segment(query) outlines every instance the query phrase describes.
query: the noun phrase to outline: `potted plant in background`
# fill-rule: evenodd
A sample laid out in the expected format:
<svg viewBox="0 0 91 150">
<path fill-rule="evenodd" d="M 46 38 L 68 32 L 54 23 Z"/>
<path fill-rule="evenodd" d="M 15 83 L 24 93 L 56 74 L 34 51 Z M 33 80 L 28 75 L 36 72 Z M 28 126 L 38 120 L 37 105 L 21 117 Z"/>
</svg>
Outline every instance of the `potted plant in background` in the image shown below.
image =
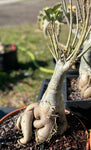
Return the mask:
<svg viewBox="0 0 91 150">
<path fill-rule="evenodd" d="M 13 69 L 17 69 L 18 65 L 17 58 L 17 47 L 13 44 L 8 44 L 6 45 L 1 42 L 0 43 L 0 70 L 3 71 L 9 71 Z"/>
<path fill-rule="evenodd" d="M 52 54 L 56 61 L 56 64 L 53 75 L 49 83 L 47 88 L 40 101 L 36 103 L 34 103 L 28 106 L 27 107 L 24 112 L 22 112 L 17 120 L 16 127 L 22 131 L 23 135 L 19 137 L 19 134 L 17 134 L 18 142 L 20 145 L 25 145 L 30 142 L 32 144 L 36 146 L 31 148 L 35 148 L 39 149 L 38 144 L 42 146 L 42 149 L 46 149 L 46 145 L 48 146 L 47 149 L 54 149 L 52 148 L 59 149 L 78 149 L 82 150 L 88 148 L 86 147 L 87 139 L 88 141 L 87 136 L 83 127 L 80 128 L 79 124 L 80 123 L 76 124 L 77 120 L 73 120 L 76 118 L 73 115 L 67 116 L 65 112 L 63 103 L 62 94 L 62 87 L 64 78 L 66 73 L 75 62 L 91 47 L 91 44 L 84 48 L 83 52 L 79 52 L 85 40 L 87 32 L 89 34 L 88 24 L 89 20 L 90 6 L 90 1 L 88 0 L 86 2 L 86 11 L 84 11 L 84 1 L 83 4 L 83 10 L 85 14 L 86 12 L 86 17 L 85 19 L 83 15 L 83 19 L 81 23 L 79 20 L 77 8 L 76 9 L 76 15 L 77 23 L 79 27 L 80 27 L 81 27 L 79 31 L 81 36 L 80 37 L 77 42 L 74 49 L 71 44 L 71 39 L 73 26 L 72 19 L 72 0 L 70 0 L 70 7 L 71 5 L 70 13 L 70 17 L 69 32 L 68 39 L 66 45 L 60 43 L 60 48 L 59 45 L 59 40 L 57 35 L 56 34 L 56 30 L 55 21 L 59 14 L 58 8 L 61 7 L 62 10 L 61 4 L 56 5 L 52 8 L 49 8 L 45 10 L 45 17 L 49 22 L 47 25 L 47 33 L 49 38 L 51 42 L 51 45 L 50 50 Z M 35 144 L 34 139 L 34 130 L 35 132 L 35 138 L 37 145 Z M 69 137 L 67 141 L 67 135 L 70 135 L 70 139 Z M 77 144 L 77 141 L 79 141 L 79 144 Z M 79 26 L 79 22 L 80 23 L 82 24 Z M 80 140 L 77 140 L 77 136 L 78 138 Z M 41 143 L 45 143 L 44 145 Z M 18 132 L 19 130 L 15 131 Z M 63 139 L 60 138 L 63 137 Z M 81 121 L 80 124 L 81 126 Z"/>
<path fill-rule="evenodd" d="M 91 65 L 90 67 L 91 61 L 91 49 L 89 49 L 84 55 L 81 59 L 80 67 L 79 72 L 79 76 L 77 75 L 73 76 L 75 75 L 70 75 L 66 76 L 66 78 L 64 84 L 65 89 L 64 93 L 65 93 L 66 90 L 66 94 L 64 94 L 65 106 L 66 104 L 66 109 L 67 109 L 73 112 L 81 118 L 81 120 L 83 120 L 86 126 L 89 128 L 91 127 L 90 117 L 91 111 Z M 89 43 L 91 41 L 91 37 L 87 43 Z"/>
<path fill-rule="evenodd" d="M 82 57 L 80 61 L 80 63 L 78 73 L 72 72 L 74 73 L 68 74 L 67 73 L 66 79 L 64 83 L 64 91 L 63 90 L 64 96 L 65 107 L 69 110 L 73 112 L 81 118 L 89 129 L 91 126 L 90 118 L 91 110 L 91 48 L 89 48 L 89 49 Z M 87 32 L 84 43 L 83 42 L 83 46 L 81 50 L 81 51 L 90 45 L 91 41 L 91 27 L 90 22 L 88 26 L 88 31 L 90 31 L 89 37 Z M 74 33 L 77 35 L 75 36 L 79 38 L 81 36 L 78 31 Z M 82 12 L 83 11 L 79 11 L 81 20 L 83 19 L 82 16 Z M 81 10 L 81 6 L 78 0 L 77 2 L 80 10 Z M 83 6 L 85 11 L 86 7 L 86 3 L 84 0 L 84 4 Z M 84 18 L 86 18 L 86 14 L 84 14 Z M 67 14 L 66 10 L 65 13 L 66 14 Z M 65 94 L 66 93 L 68 94 Z"/>
</svg>

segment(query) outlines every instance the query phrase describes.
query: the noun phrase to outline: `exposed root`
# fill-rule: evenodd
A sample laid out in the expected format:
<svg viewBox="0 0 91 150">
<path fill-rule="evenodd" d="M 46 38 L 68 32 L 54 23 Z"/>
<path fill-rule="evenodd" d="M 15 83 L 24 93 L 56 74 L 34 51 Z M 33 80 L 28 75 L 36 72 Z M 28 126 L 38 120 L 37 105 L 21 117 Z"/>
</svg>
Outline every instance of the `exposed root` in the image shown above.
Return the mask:
<svg viewBox="0 0 91 150">
<path fill-rule="evenodd" d="M 48 119 L 45 121 L 49 122 L 45 124 L 42 128 L 38 129 L 37 128 L 35 133 L 36 141 L 38 143 L 43 143 L 45 141 L 50 141 L 50 140 L 53 134 L 54 135 L 55 134 L 57 130 L 56 127 L 54 120 L 49 119 L 48 121 Z"/>
<path fill-rule="evenodd" d="M 90 98 L 91 96 L 91 87 L 88 87 L 85 91 L 83 97 L 86 98 Z"/>
<path fill-rule="evenodd" d="M 39 107 L 40 112 L 39 110 L 39 112 L 40 116 L 39 114 L 40 119 L 39 120 L 35 120 L 33 124 L 34 124 L 34 126 L 36 129 L 35 135 L 36 137 L 36 142 L 38 143 L 42 143 L 42 142 L 50 140 L 50 139 L 52 135 L 54 130 L 56 131 L 56 126 L 57 128 L 55 120 L 55 116 L 52 116 L 52 112 L 53 114 L 51 107 L 48 102 L 46 103 L 40 102 Z"/>
<path fill-rule="evenodd" d="M 19 138 L 18 141 L 17 141 L 19 145 L 23 146 L 24 148 L 25 146 L 25 144 L 21 143 Z"/>
<path fill-rule="evenodd" d="M 51 107 L 48 103 L 49 102 L 45 103 L 41 102 L 40 103 L 36 103 L 28 106 L 24 112 L 24 113 L 21 114 L 17 121 L 17 124 L 16 125 L 18 129 L 21 129 L 24 137 L 18 140 L 18 143 L 23 145 L 27 143 L 31 140 L 32 136 L 32 125 L 36 128 L 35 135 L 35 139 L 37 143 L 43 143 L 45 141 L 49 141 L 53 135 L 57 132 L 58 128 L 57 130 L 57 124 L 56 120 L 57 116 L 55 110 L 52 108 Z M 61 123 L 64 122 L 61 127 L 60 130 L 61 130 L 60 133 L 61 135 L 67 128 L 67 122 L 63 121 L 64 117 L 61 117 Z"/>
<path fill-rule="evenodd" d="M 27 143 L 31 140 L 32 136 L 32 124 L 34 115 L 33 114 L 33 110 L 30 111 L 27 111 L 26 113 L 26 111 L 20 115 L 20 116 L 17 121 L 16 127 L 19 129 L 21 129 L 24 137 L 18 140 L 18 143 L 24 144 L 23 145 Z"/>
</svg>

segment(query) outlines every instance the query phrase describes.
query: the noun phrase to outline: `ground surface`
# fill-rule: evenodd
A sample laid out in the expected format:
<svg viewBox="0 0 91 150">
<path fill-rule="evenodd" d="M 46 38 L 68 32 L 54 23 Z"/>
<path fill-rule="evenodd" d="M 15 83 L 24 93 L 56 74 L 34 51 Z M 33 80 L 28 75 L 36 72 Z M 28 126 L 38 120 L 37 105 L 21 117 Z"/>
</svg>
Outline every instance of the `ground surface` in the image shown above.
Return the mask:
<svg viewBox="0 0 91 150">
<path fill-rule="evenodd" d="M 14 44 L 17 40 L 15 42 L 14 39 L 7 39 L 7 36 L 11 37 L 9 34 L 8 36 L 6 31 L 5 33 L 4 30 L 4 26 L 6 30 L 5 31 L 8 30 L 7 26 L 9 26 L 9 29 L 13 27 L 10 26 L 15 26 L 14 29 L 13 33 L 15 37 L 17 37 L 16 33 L 19 32 L 21 35 L 21 40 L 18 41 L 21 41 L 22 43 L 22 35 L 24 39 L 26 37 L 25 33 L 21 33 L 23 31 L 15 31 L 16 26 L 20 25 L 29 24 L 37 25 L 37 16 L 40 10 L 46 6 L 51 6 L 55 4 L 55 3 L 59 1 L 54 0 L 50 1 L 46 0 L 23 0 L 18 2 L 12 3 L 10 3 L 10 0 L 9 3 L 7 4 L 0 5 L 0 25 L 2 33 L 2 35 L 0 36 L 5 37 L 6 35 L 6 39 L 5 42 L 14 42 Z M 37 97 L 39 92 L 41 84 L 40 85 L 36 85 L 33 87 L 31 87 L 36 83 L 35 79 L 29 79 L 28 82 L 30 86 L 27 85 L 27 88 L 25 84 L 20 86 L 24 87 L 25 88 L 21 90 L 25 91 L 21 93 L 20 91 L 20 87 L 19 85 L 19 90 L 15 92 L 14 87 L 15 89 L 15 85 L 21 84 L 23 83 L 17 82 L 19 83 L 12 81 L 13 82 L 8 84 L 10 84 L 15 83 L 11 86 L 13 86 L 12 90 L 9 91 L 9 93 L 7 93 L 7 87 L 8 89 L 7 80 L 5 84 L 5 80 L 3 84 L 4 85 L 5 89 L 4 92 L 0 87 L 0 106 L 15 107 L 23 107 L 27 102 L 27 104 L 32 102 L 33 99 L 37 100 Z M 27 29 L 25 29 L 25 32 L 27 32 L 32 33 Z M 35 89 L 35 91 L 31 92 L 31 88 Z M 40 73 L 41 75 L 40 79 L 41 78 L 44 76 L 44 75 Z M 43 80 L 42 78 L 40 82 L 42 83 Z M 38 45 L 35 45 L 37 48 L 38 49 Z M 27 34 L 27 38 L 29 38 L 28 35 L 28 33 Z M 0 80 L 2 80 L 1 77 L 0 75 Z M 25 39 L 23 42 L 24 42 L 27 40 Z M 36 95 L 37 95 L 36 97 L 34 96 L 33 95 Z M 34 27 L 34 31 L 35 33 L 35 29 Z M 19 81 L 21 80 L 23 79 L 19 79 Z M 35 52 L 37 53 L 38 50 Z M 38 80 L 40 80 L 39 77 Z M 30 84 L 34 84 L 32 85 L 30 85 Z M 32 93 L 35 93 L 33 94 L 32 96 Z M 41 42 L 41 37 L 40 40 Z M 6 76 L 5 79 L 6 81 Z M 25 90 L 28 89 L 27 91 Z M 30 40 L 32 40 L 31 38 Z M 21 74 L 20 72 L 19 74 Z M 9 74 L 8 76 L 10 76 Z M 22 80 L 21 82 L 23 82 Z M 32 48 L 33 50 L 33 47 Z M 33 76 L 34 78 L 34 75 Z"/>
<path fill-rule="evenodd" d="M 18 2 L 23 0 L 0 0 L 0 5 L 12 3 Z"/>
<path fill-rule="evenodd" d="M 19 2 L 17 2 L 14 0 L 15 1 L 15 3 L 10 3 L 10 1 L 14 1 L 12 0 L 7 0 L 9 3 L 1 5 L 0 6 L 0 26 L 2 31 L 2 27 L 5 27 L 10 26 L 11 29 L 11 26 L 22 25 L 27 24 L 31 25 L 32 23 L 33 25 L 36 24 L 37 26 L 37 17 L 39 13 L 39 11 L 43 9 L 44 7 L 48 6 L 52 6 L 58 2 L 60 2 L 60 0 L 26 0 L 19 0 Z M 29 79 L 30 88 L 33 88 L 31 87 L 35 88 L 34 95 L 33 95 L 30 93 L 26 93 L 26 88 L 27 90 L 28 86 L 23 87 L 25 88 L 21 95 L 21 92 L 18 92 L 14 93 L 13 91 L 13 97 L 12 94 L 12 90 L 8 95 L 6 90 L 6 92 L 0 91 L 0 100 L 2 97 L 2 102 L 3 100 L 5 101 L 4 106 L 12 106 L 17 107 L 24 106 L 26 102 L 29 103 L 30 103 L 31 97 L 35 97 L 33 96 L 36 95 L 35 90 L 36 92 L 38 88 L 38 93 L 40 89 L 41 84 L 33 87 L 32 85 L 32 81 L 35 85 L 36 83 L 33 81 L 35 80 Z M 25 40 L 29 37 L 26 37 L 25 33 L 21 34 L 21 43 L 25 42 Z M 31 41 L 31 45 L 30 45 L 32 50 L 34 50 L 35 45 L 34 44 L 32 39 Z M 29 28 L 29 30 L 26 29 L 25 31 L 27 34 L 27 36 L 31 33 Z M 13 87 L 16 83 L 17 85 L 16 79 L 13 84 Z M 22 87 L 24 83 L 21 80 L 21 85 Z M 41 74 L 41 79 L 44 75 L 46 74 Z M 38 49 L 35 52 L 37 56 L 38 50 Z M 0 2 L 3 1 L 5 2 L 6 0 L 0 0 Z M 10 41 L 8 40 L 9 42 L 14 41 L 15 43 L 14 39 Z M 15 32 L 14 30 L 13 34 L 18 32 L 20 31 Z M 38 43 L 40 42 L 40 45 L 42 40 L 41 39 Z M 6 36 L 4 32 L 3 31 L 4 36 L 8 37 Z M 11 84 L 10 87 L 12 87 L 12 83 L 9 84 Z M 37 98 L 36 96 L 35 100 L 35 102 Z M 37 48 L 39 46 L 37 45 L 36 45 Z M 36 29 L 36 33 L 38 32 Z M 42 54 L 40 57 L 42 56 L 43 58 Z M 2 80 L 1 77 L 0 79 Z M 6 96 L 9 95 L 8 97 Z M 15 34 L 14 36 L 16 36 Z M 42 78 L 41 80 L 43 80 Z M 1 86 L 0 88 L 1 90 Z M 91 22 L 91 19 L 90 20 Z M 3 29 L 4 31 L 4 28 Z M 20 29 L 21 31 L 21 28 Z M 3 38 L 3 35 L 2 36 Z M 39 37 L 40 39 L 40 36 Z"/>
<path fill-rule="evenodd" d="M 11 3 L 9 2 L 13 0 L 9 0 L 9 1 L 8 5 L 7 3 L 3 5 L 0 5 L 0 26 L 18 25 L 22 24 L 31 23 L 36 23 L 37 21 L 37 15 L 38 15 L 40 10 L 45 7 L 48 6 L 52 6 L 56 3 L 61 1 L 59 0 L 49 0 L 51 1 L 47 0 L 31 0 L 23 1 L 19 0 L 20 2 Z M 14 0 L 12 1 L 16 1 L 18 0 Z M 91 18 L 90 21 L 91 23 Z M 7 0 L 3 0 L 5 1 Z"/>
<path fill-rule="evenodd" d="M 40 10 L 45 7 L 47 6 L 51 6 L 55 4 L 57 2 L 59 2 L 59 0 L 50 0 L 52 1 L 46 0 L 29 0 L 31 1 L 27 1 L 15 3 L 9 3 L 5 5 L 4 3 L 4 5 L 0 5 L 0 26 L 6 26 L 15 25 L 19 25 L 29 23 L 37 23 L 37 16 Z"/>
</svg>

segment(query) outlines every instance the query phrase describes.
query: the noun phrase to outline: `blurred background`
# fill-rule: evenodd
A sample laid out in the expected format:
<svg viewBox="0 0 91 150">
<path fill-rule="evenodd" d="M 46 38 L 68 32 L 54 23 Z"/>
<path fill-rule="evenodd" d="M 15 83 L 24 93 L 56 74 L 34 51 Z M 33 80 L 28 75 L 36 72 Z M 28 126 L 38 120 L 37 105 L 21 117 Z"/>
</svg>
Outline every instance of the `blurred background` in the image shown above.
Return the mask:
<svg viewBox="0 0 91 150">
<path fill-rule="evenodd" d="M 22 107 L 27 105 L 33 102 L 36 102 L 41 88 L 41 85 L 44 79 L 50 79 L 52 75 L 54 68 L 53 59 L 48 47 L 48 39 L 44 37 L 44 36 L 43 32 L 39 29 L 38 24 L 38 16 L 40 11 L 44 8 L 49 6 L 53 6 L 59 2 L 62 2 L 59 0 L 6 0 L 0 0 L 0 106 L 7 107 Z M 61 36 L 61 42 L 65 44 L 68 34 L 68 29 L 66 25 L 64 25 L 62 29 Z M 74 4 L 77 2 L 74 0 L 73 3 Z M 66 1 L 69 3 L 69 0 Z"/>
<path fill-rule="evenodd" d="M 52 6 L 56 3 L 60 1 L 56 0 L 50 0 L 52 1 L 46 0 L 0 0 L 0 40 L 1 46 L 0 50 L 3 47 L 8 46 L 8 52 L 4 53 L 5 52 L 0 51 L 0 100 L 0 107 L 22 107 L 36 101 L 38 97 L 41 86 L 43 80 L 47 78 L 51 78 L 54 67 L 52 60 L 52 57 L 49 51 L 47 44 L 47 40 L 44 36 L 41 30 L 38 29 L 37 16 L 39 15 L 39 11 L 43 9 L 44 7 L 48 6 Z M 40 67 L 47 69 L 45 71 Z M 10 49 L 14 50 L 13 51 L 12 53 Z M 7 55 L 5 54 L 10 53 Z M 49 69 L 50 71 L 47 70 Z"/>
</svg>

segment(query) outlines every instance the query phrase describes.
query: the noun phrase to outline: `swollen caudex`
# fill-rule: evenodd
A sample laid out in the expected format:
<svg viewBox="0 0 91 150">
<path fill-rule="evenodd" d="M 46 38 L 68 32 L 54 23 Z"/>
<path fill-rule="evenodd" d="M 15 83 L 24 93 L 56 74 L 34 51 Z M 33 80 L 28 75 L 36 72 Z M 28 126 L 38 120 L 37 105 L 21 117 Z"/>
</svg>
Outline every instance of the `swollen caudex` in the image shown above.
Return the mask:
<svg viewBox="0 0 91 150">
<path fill-rule="evenodd" d="M 21 114 L 17 121 L 16 127 L 19 129 L 21 129 L 24 137 L 23 138 L 18 140 L 19 143 L 21 144 L 25 144 L 29 142 L 31 140 L 32 136 L 32 123 L 36 129 L 35 135 L 36 137 L 36 142 L 40 143 L 50 139 L 51 137 L 56 131 L 57 126 L 56 125 L 55 116 L 52 116 L 52 111 L 51 111 L 52 109 L 48 106 L 50 105 L 46 106 L 48 105 L 43 106 L 41 102 L 39 103 L 37 103 L 29 105 L 24 112 L 24 113 Z M 34 119 L 34 123 L 33 121 Z"/>
<path fill-rule="evenodd" d="M 36 129 L 35 135 L 36 137 L 36 142 L 40 143 L 46 141 L 50 140 L 51 136 L 55 133 L 57 129 L 56 123 L 55 119 L 56 121 L 56 118 L 53 114 L 53 109 L 51 109 L 51 106 L 47 103 L 49 102 L 44 102 L 43 104 L 42 100 L 39 105 L 39 110 L 40 118 L 39 120 L 35 120 L 33 124 L 34 124 L 34 126 Z"/>
<path fill-rule="evenodd" d="M 26 144 L 27 143 L 31 140 L 32 136 L 32 127 L 33 115 L 33 111 L 31 110 L 32 111 L 28 111 L 21 114 L 17 121 L 16 127 L 19 129 L 21 129 L 24 137 L 18 140 L 18 143 L 22 144 Z"/>
<path fill-rule="evenodd" d="M 78 81 L 79 85 L 78 83 L 78 88 L 79 88 L 81 92 L 81 96 L 85 98 L 87 98 L 91 97 L 91 75 L 85 72 L 81 75 L 80 76 Z"/>
</svg>

